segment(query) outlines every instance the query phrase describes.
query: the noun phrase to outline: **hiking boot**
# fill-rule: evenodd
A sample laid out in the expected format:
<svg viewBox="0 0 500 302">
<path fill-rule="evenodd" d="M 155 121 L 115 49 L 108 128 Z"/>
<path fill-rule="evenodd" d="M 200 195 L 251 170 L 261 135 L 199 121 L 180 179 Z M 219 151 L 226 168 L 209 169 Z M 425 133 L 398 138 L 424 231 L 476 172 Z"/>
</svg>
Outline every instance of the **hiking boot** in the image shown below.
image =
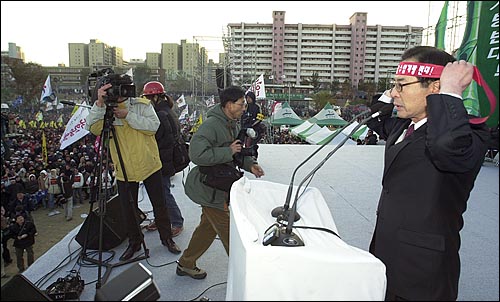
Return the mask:
<svg viewBox="0 0 500 302">
<path fill-rule="evenodd" d="M 172 226 L 171 231 L 172 229 L 171 234 L 172 235 L 170 236 L 175 237 L 181 234 L 183 230 L 183 227 L 182 226 L 178 227 Z"/>
<path fill-rule="evenodd" d="M 185 276 L 187 275 L 195 279 L 204 279 L 207 275 L 207 274 L 204 270 L 197 268 L 199 267 L 193 267 L 195 268 L 191 269 L 184 267 L 178 263 L 176 271 L 176 274 L 180 276 Z"/>
</svg>

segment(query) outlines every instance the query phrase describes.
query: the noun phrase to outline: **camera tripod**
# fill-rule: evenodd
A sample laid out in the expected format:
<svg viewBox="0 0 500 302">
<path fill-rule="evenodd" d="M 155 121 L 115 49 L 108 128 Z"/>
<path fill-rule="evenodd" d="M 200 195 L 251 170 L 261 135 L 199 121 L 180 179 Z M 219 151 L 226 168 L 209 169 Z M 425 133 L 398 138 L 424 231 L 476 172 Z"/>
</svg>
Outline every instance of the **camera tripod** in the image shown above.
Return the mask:
<svg viewBox="0 0 500 302">
<path fill-rule="evenodd" d="M 90 228 L 90 224 L 86 230 L 86 235 L 81 254 L 81 259 L 98 265 L 98 277 L 95 288 L 99 289 L 102 284 L 106 282 L 111 272 L 112 268 L 148 258 L 150 253 L 145 244 L 144 238 L 142 238 L 142 246 L 144 250 L 144 254 L 127 260 L 112 264 L 103 262 L 102 258 L 103 248 L 103 233 L 104 219 L 106 215 L 106 207 L 107 201 L 110 197 L 110 187 L 107 182 L 103 181 L 103 177 L 108 177 L 109 173 L 109 169 L 110 139 L 114 139 L 116 149 L 119 161 L 123 172 L 125 184 L 129 184 L 122 156 L 120 150 L 115 129 L 113 125 L 114 117 L 113 109 L 117 106 L 114 104 L 107 104 L 98 149 L 100 153 L 99 158 L 99 164 L 94 167 L 94 176 L 98 182 L 91 181 L 91 193 L 90 198 L 91 204 L 89 214 L 93 212 L 93 205 L 95 201 L 99 201 L 98 215 L 99 219 L 98 238 L 98 259 L 89 258 L 86 253 Z M 132 209 L 134 209 L 134 213 L 135 223 L 140 233 L 142 233 L 140 226 L 139 215 L 141 212 L 138 208 L 134 198 L 131 196 L 131 192 L 127 189 L 129 196 L 128 200 Z M 101 277 L 103 265 L 106 269 L 105 275 Z"/>
</svg>

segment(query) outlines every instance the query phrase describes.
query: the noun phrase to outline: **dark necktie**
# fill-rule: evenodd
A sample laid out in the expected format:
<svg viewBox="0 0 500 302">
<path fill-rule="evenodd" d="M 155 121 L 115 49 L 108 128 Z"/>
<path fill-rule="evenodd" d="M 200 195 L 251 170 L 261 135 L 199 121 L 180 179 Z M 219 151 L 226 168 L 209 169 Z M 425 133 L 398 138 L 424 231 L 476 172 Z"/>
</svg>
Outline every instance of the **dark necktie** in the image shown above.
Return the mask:
<svg viewBox="0 0 500 302">
<path fill-rule="evenodd" d="M 411 135 L 414 131 L 414 124 L 411 124 L 409 128 L 407 130 L 404 137 L 405 139 Z"/>
</svg>

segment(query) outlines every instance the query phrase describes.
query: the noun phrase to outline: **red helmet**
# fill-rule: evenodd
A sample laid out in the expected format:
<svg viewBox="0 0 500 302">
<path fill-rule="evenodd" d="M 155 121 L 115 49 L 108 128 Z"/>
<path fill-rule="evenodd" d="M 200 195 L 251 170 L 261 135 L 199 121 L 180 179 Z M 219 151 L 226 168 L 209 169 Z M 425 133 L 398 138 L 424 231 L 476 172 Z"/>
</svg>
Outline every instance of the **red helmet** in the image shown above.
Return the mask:
<svg viewBox="0 0 500 302">
<path fill-rule="evenodd" d="M 165 93 L 164 87 L 160 82 L 154 81 L 150 81 L 144 85 L 143 91 L 143 95 L 152 95 L 161 94 Z"/>
</svg>

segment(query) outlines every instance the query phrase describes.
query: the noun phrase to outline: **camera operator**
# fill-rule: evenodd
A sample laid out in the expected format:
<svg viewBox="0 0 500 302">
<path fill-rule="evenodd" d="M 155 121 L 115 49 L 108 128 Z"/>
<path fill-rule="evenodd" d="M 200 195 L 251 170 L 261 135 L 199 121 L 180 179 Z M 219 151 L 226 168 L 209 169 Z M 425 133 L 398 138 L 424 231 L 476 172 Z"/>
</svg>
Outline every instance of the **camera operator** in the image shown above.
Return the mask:
<svg viewBox="0 0 500 302">
<path fill-rule="evenodd" d="M 112 160 L 116 168 L 116 176 L 119 196 L 121 200 L 123 215 L 128 222 L 127 229 L 130 244 L 120 258 L 121 261 L 130 259 L 141 247 L 144 237 L 137 222 L 135 215 L 138 207 L 138 194 L 139 182 L 143 181 L 152 205 L 162 244 L 166 246 L 171 253 L 178 254 L 182 251 L 172 239 L 171 226 L 163 190 L 158 190 L 162 185 L 161 163 L 157 144 L 155 138 L 155 134 L 160 124 L 159 120 L 151 103 L 148 99 L 131 97 L 121 86 L 126 85 L 132 85 L 132 79 L 127 75 L 112 75 L 107 75 L 104 82 L 96 84 L 97 93 L 92 97 L 96 100 L 86 119 L 86 128 L 96 135 L 100 135 L 103 128 L 106 111 L 111 110 L 114 115 L 113 124 L 116 136 L 110 140 L 110 151 Z M 125 167 L 121 166 L 116 147 L 117 141 Z M 124 168 L 129 182 L 125 182 Z M 135 203 L 130 203 L 130 193 Z"/>
<path fill-rule="evenodd" d="M 181 276 L 187 275 L 195 279 L 204 279 L 208 273 L 196 266 L 197 259 L 207 250 L 218 235 L 222 242 L 227 254 L 229 255 L 229 214 L 228 205 L 229 193 L 224 191 L 207 186 L 203 182 L 204 176 L 200 171 L 199 166 L 213 166 L 217 164 L 225 164 L 234 166 L 233 156 L 243 150 L 240 140 L 236 139 L 240 128 L 238 120 L 241 116 L 246 105 L 244 98 L 245 93 L 243 89 L 235 86 L 231 86 L 222 91 L 220 97 L 220 103 L 212 107 L 207 113 L 207 118 L 194 134 L 190 142 L 189 155 L 192 162 L 198 165 L 189 172 L 185 185 L 185 193 L 192 200 L 201 206 L 202 211 L 200 223 L 193 233 L 187 249 L 183 253 L 178 262 L 176 273 Z M 247 156 L 244 161 L 243 169 L 252 173 L 258 178 L 265 174 L 254 158 Z"/>
</svg>

